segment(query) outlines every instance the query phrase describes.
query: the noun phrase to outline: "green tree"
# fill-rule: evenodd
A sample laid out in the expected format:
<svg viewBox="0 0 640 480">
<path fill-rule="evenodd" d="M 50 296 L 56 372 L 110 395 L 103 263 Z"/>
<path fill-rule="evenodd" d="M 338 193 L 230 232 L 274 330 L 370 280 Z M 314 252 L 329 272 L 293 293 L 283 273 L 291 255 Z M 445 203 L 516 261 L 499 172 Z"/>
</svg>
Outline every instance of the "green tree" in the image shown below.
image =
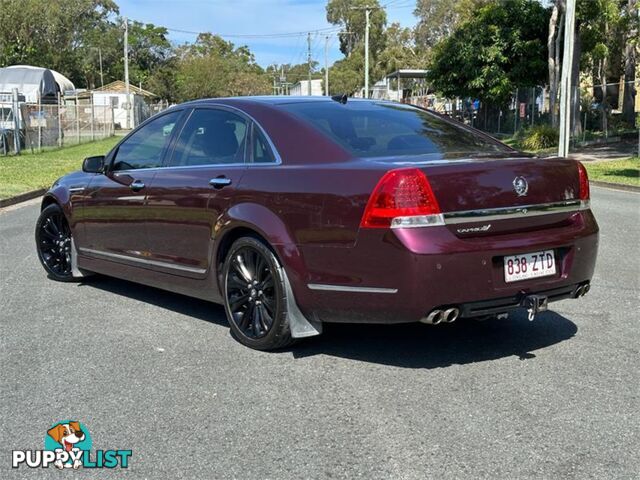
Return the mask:
<svg viewBox="0 0 640 480">
<path fill-rule="evenodd" d="M 107 21 L 110 15 L 119 11 L 115 2 L 111 0 L 69 0 L 61 1 L 39 0 L 2 0 L 0 12 L 0 66 L 19 64 L 27 64 L 54 69 L 66 75 L 73 81 L 83 85 L 84 77 L 81 65 L 84 52 L 81 48 L 86 38 L 100 25 Z"/>
<path fill-rule="evenodd" d="M 141 83 L 144 86 L 153 72 L 162 66 L 172 54 L 171 44 L 167 38 L 167 32 L 166 28 L 156 26 L 152 24 L 144 24 L 136 21 L 132 21 L 129 26 L 129 73 L 131 81 L 135 84 Z"/>
<path fill-rule="evenodd" d="M 626 41 L 624 55 L 624 76 L 625 84 L 622 113 L 624 119 L 630 127 L 635 125 L 635 100 L 637 93 L 637 87 L 634 85 L 637 77 L 636 71 L 637 65 L 638 53 L 640 46 L 640 16 L 639 16 L 637 0 L 627 0 L 627 5 L 624 11 L 624 30 L 626 34 Z"/>
<path fill-rule="evenodd" d="M 124 43 L 124 20 L 121 16 L 112 21 L 105 21 L 101 22 L 84 36 L 83 42 L 76 47 L 79 58 L 79 67 L 84 77 L 82 84 L 88 88 L 93 88 L 100 85 L 100 64 L 99 57 L 102 56 L 103 71 L 105 84 L 117 79 L 124 79 L 124 63 L 123 59 Z M 146 86 L 147 81 L 157 69 L 164 65 L 173 54 L 173 49 L 167 37 L 167 30 L 163 27 L 159 27 L 152 24 L 145 24 L 135 21 L 129 21 L 128 30 L 129 76 L 131 84 Z"/>
<path fill-rule="evenodd" d="M 440 41 L 450 36 L 458 25 L 463 22 L 471 19 L 472 13 L 479 7 L 488 4 L 491 0 L 418 0 L 414 11 L 414 15 L 419 18 L 415 28 L 416 44 L 421 48 L 426 49 L 430 49 Z"/>
<path fill-rule="evenodd" d="M 123 33 L 117 18 L 113 21 L 105 19 L 97 24 L 83 36 L 83 41 L 75 48 L 78 54 L 78 68 L 83 78 L 81 82 L 75 81 L 77 87 L 94 88 L 118 79 L 122 79 L 124 70 L 123 59 Z M 100 58 L 102 58 L 103 80 L 100 76 Z"/>
<path fill-rule="evenodd" d="M 179 63 L 175 56 L 168 59 L 151 73 L 147 79 L 144 88 L 156 94 L 160 98 L 175 103 L 179 101 L 180 97 L 177 87 L 177 83 Z"/>
<path fill-rule="evenodd" d="M 635 78 L 635 55 L 637 51 L 638 13 L 635 0 L 578 0 L 576 6 L 576 27 L 573 33 L 574 41 L 573 69 L 570 73 L 572 86 L 577 89 L 581 81 L 581 75 L 590 77 L 596 85 L 594 89 L 601 110 L 602 128 L 606 130 L 607 126 L 608 92 L 607 83 L 617 83 L 621 75 L 625 74 L 625 80 L 630 80 L 631 88 L 626 89 L 623 103 L 626 107 L 628 123 L 633 123 L 633 105 L 635 101 L 635 90 L 632 85 Z M 548 60 L 550 104 L 553 122 L 557 123 L 558 111 L 553 107 L 557 97 L 557 85 L 560 77 L 564 16 L 566 5 L 565 0 L 553 0 L 548 36 Z M 574 102 L 571 114 L 571 130 L 574 136 L 581 134 L 580 109 L 580 102 Z M 588 97 L 587 104 L 595 99 Z"/>
<path fill-rule="evenodd" d="M 428 76 L 436 90 L 448 97 L 472 97 L 494 106 L 504 106 L 517 87 L 531 87 L 542 83 L 546 76 L 546 47 L 547 27 L 549 12 L 535 0 L 512 0 L 504 3 L 491 3 L 476 10 L 471 19 L 459 25 L 453 33 L 435 46 Z"/>
<path fill-rule="evenodd" d="M 353 51 L 350 56 L 336 62 L 329 68 L 329 89 L 331 95 L 345 94 L 352 95 L 361 88 L 363 84 L 364 68 L 364 56 L 362 50 Z"/>
<path fill-rule="evenodd" d="M 377 55 L 375 72 L 375 79 L 402 68 L 424 68 L 426 64 L 425 49 L 415 47 L 414 32 L 411 28 L 404 28 L 398 23 L 392 23 L 385 31 L 385 48 Z"/>
<path fill-rule="evenodd" d="M 618 0 L 589 0 L 578 3 L 577 16 L 579 23 L 579 30 L 581 50 L 581 70 L 590 72 L 594 82 L 599 99 L 598 103 L 601 112 L 602 130 L 607 132 L 609 103 L 608 99 L 609 89 L 607 85 L 611 79 L 616 84 L 624 72 L 625 54 L 625 44 L 628 38 L 627 32 L 631 26 L 623 14 L 625 3 Z"/>
<path fill-rule="evenodd" d="M 345 56 L 349 56 L 358 48 L 356 47 L 364 42 L 366 21 L 364 7 L 368 6 L 372 8 L 370 15 L 370 32 L 369 36 L 370 50 L 374 55 L 384 47 L 384 28 L 386 24 L 386 12 L 381 8 L 378 0 L 329 0 L 326 9 L 328 22 L 341 27 L 340 40 L 340 50 Z"/>
<path fill-rule="evenodd" d="M 196 43 L 182 46 L 178 51 L 178 62 L 176 78 L 178 100 L 183 101 L 199 98 L 261 94 L 269 93 L 271 88 L 270 79 L 256 62 L 252 53 L 246 46 L 238 47 L 216 35 L 209 33 L 199 34 Z"/>
<path fill-rule="evenodd" d="M 559 111 L 556 107 L 558 99 L 560 76 L 560 68 L 561 40 L 563 35 L 564 21 L 565 0 L 553 0 L 549 22 L 547 40 L 547 54 L 548 82 L 547 87 L 549 98 L 549 108 L 552 127 L 556 128 L 559 120 Z"/>
<path fill-rule="evenodd" d="M 292 64 L 273 65 L 266 68 L 266 73 L 272 81 L 274 76 L 279 79 L 283 73 L 287 83 L 295 83 L 299 81 L 308 79 L 309 69 L 309 64 L 305 62 L 306 63 L 292 65 Z M 319 63 L 316 61 L 311 61 L 311 67 L 312 79 L 318 79 L 323 77 L 323 70 L 319 69 Z"/>
</svg>

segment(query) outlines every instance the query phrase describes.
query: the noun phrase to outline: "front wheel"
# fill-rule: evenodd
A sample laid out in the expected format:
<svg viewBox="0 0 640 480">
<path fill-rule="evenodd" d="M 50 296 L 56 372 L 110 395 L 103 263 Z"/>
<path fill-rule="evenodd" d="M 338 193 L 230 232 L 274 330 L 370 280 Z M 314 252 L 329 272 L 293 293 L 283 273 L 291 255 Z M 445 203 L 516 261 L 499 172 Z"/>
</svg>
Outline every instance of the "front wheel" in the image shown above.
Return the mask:
<svg viewBox="0 0 640 480">
<path fill-rule="evenodd" d="M 37 221 L 35 233 L 36 246 L 39 259 L 51 279 L 59 281 L 71 281 L 75 280 L 73 273 L 72 262 L 72 234 L 63 212 L 60 206 L 55 203 L 43 209 Z"/>
<path fill-rule="evenodd" d="M 225 309 L 230 326 L 235 338 L 245 345 L 258 350 L 269 350 L 281 348 L 293 342 L 287 317 L 287 297 L 282 267 L 272 251 L 260 241 L 252 237 L 243 237 L 234 242 L 225 259 L 223 270 Z"/>
</svg>

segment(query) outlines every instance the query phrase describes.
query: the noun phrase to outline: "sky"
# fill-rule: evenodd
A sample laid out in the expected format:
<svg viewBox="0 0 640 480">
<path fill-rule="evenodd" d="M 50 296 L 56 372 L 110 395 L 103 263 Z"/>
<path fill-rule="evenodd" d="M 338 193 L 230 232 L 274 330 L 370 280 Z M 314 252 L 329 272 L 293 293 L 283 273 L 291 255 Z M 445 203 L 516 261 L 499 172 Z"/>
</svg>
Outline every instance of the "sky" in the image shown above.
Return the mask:
<svg viewBox="0 0 640 480">
<path fill-rule="evenodd" d="M 329 63 L 342 58 L 336 34 L 338 30 L 326 21 L 326 0 L 117 0 L 121 14 L 132 20 L 163 26 L 169 29 L 169 39 L 176 43 L 193 42 L 198 34 L 184 32 L 213 32 L 238 45 L 248 45 L 262 67 L 274 64 L 296 64 L 306 62 L 307 48 L 307 32 L 312 31 L 311 43 L 313 59 L 324 65 L 325 36 L 329 35 Z M 416 0 L 380 0 L 381 5 L 386 5 L 388 23 L 398 22 L 405 27 L 413 27 L 416 22 L 413 12 Z M 267 36 L 274 34 L 292 34 L 287 36 Z"/>
</svg>

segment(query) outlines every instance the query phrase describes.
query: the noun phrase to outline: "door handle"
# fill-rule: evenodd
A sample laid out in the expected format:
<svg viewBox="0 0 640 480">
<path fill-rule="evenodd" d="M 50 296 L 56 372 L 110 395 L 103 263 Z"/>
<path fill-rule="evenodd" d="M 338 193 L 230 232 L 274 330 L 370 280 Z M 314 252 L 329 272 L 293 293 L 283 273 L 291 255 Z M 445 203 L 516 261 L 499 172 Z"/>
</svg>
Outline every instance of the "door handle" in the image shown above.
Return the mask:
<svg viewBox="0 0 640 480">
<path fill-rule="evenodd" d="M 145 184 L 140 180 L 134 180 L 130 185 L 130 189 L 135 192 L 139 191 L 145 187 Z"/>
<path fill-rule="evenodd" d="M 220 189 L 231 184 L 232 180 L 229 178 L 222 176 L 221 176 L 209 180 L 209 185 L 217 189 Z"/>
</svg>

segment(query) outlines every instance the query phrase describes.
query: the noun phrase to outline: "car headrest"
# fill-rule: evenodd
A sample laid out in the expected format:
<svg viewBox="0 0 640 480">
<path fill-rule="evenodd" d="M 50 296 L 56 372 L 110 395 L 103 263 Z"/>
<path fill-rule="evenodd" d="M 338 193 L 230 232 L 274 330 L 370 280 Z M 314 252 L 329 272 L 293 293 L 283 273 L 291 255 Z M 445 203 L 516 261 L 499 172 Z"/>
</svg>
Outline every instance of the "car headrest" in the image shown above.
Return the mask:
<svg viewBox="0 0 640 480">
<path fill-rule="evenodd" d="M 239 144 L 235 132 L 235 126 L 229 123 L 213 122 L 203 126 L 204 128 L 204 133 L 198 141 L 203 152 L 209 157 L 214 158 L 234 156 L 238 150 Z"/>
</svg>

